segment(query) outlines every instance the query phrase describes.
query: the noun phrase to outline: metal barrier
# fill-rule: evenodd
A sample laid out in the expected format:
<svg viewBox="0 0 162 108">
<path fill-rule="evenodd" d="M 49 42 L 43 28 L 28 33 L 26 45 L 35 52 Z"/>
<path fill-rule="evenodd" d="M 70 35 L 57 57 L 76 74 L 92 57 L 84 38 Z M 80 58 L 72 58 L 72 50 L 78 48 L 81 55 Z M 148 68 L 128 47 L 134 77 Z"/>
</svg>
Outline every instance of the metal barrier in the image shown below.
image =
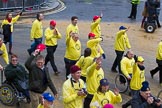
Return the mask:
<svg viewBox="0 0 162 108">
<path fill-rule="evenodd" d="M 36 7 L 41 5 L 47 1 L 48 0 L 20 0 L 22 1 L 18 0 L 1 0 L 0 3 L 0 10 L 6 10 L 21 9 L 31 7 Z"/>
</svg>

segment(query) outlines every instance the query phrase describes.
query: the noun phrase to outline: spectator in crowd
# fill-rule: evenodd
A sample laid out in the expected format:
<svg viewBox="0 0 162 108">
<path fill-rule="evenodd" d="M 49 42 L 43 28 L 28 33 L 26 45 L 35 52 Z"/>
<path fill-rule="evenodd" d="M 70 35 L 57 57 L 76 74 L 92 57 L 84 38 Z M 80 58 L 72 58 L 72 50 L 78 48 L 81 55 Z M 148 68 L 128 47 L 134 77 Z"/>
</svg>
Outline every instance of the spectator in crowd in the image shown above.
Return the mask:
<svg viewBox="0 0 162 108">
<path fill-rule="evenodd" d="M 131 77 L 132 79 L 133 66 L 135 62 L 134 57 L 133 51 L 129 50 L 129 52 L 128 50 L 125 56 L 126 57 L 123 57 L 120 64 L 121 66 L 121 71 L 123 75 L 124 73 L 124 77 L 125 75 L 128 80 L 130 83 Z M 121 82 L 125 82 L 125 80 L 122 76 L 122 78 L 120 78 Z"/>
<path fill-rule="evenodd" d="M 72 34 L 74 33 L 79 34 L 79 29 L 77 25 L 78 19 L 78 17 L 76 16 L 72 16 L 71 19 L 71 25 L 70 23 L 66 29 L 66 42 L 68 38 L 71 37 Z"/>
<path fill-rule="evenodd" d="M 85 87 L 84 89 L 84 84 L 83 80 L 80 79 L 81 74 L 81 70 L 78 66 L 74 65 L 72 67 L 71 65 L 70 72 L 72 77 L 65 81 L 63 85 L 63 100 L 64 108 L 83 108 L 83 100 L 87 93 L 86 92 Z"/>
<path fill-rule="evenodd" d="M 110 89 L 109 91 L 109 83 L 107 79 L 105 78 L 100 80 L 100 84 L 98 88 L 96 93 L 94 95 L 90 105 L 91 107 L 92 108 L 101 108 L 105 105 L 109 103 L 110 104 L 114 104 L 122 102 L 122 98 L 120 94 L 119 95 L 119 91 L 118 89 L 114 89 L 114 91 L 113 93 Z"/>
<path fill-rule="evenodd" d="M 161 40 L 158 45 L 156 53 L 156 62 L 158 65 L 156 68 L 150 71 L 151 76 L 153 79 L 154 74 L 156 74 L 159 70 L 159 82 L 162 87 L 162 40 Z"/>
<path fill-rule="evenodd" d="M 8 13 L 6 16 L 6 17 L 3 21 L 1 27 L 3 28 L 4 42 L 6 45 L 8 41 L 9 43 L 9 54 L 12 54 L 12 39 L 13 35 L 12 37 L 13 29 L 13 24 L 16 23 L 19 18 L 22 14 L 22 12 L 20 12 L 17 16 L 13 18 L 12 15 L 12 13 Z"/>
<path fill-rule="evenodd" d="M 131 102 L 131 107 L 134 108 L 162 108 L 162 103 L 160 99 L 158 99 L 151 95 L 151 91 L 149 85 L 150 84 L 146 81 L 145 80 L 142 84 L 142 86 L 139 92 L 134 95 Z"/>
<path fill-rule="evenodd" d="M 131 95 L 132 97 L 137 93 L 139 92 L 142 86 L 142 84 L 145 80 L 145 73 L 144 72 L 145 68 L 143 62 L 144 64 L 144 60 L 142 56 L 138 56 L 136 59 L 136 62 L 133 66 L 132 78 L 130 82 Z M 126 108 L 131 105 L 131 100 L 130 100 L 121 106 L 123 107 L 121 108 Z"/>
<path fill-rule="evenodd" d="M 91 54 L 91 49 L 90 48 L 86 48 L 84 51 L 84 55 L 80 57 L 80 58 L 75 65 L 77 65 L 80 69 L 81 67 L 81 77 L 80 77 L 86 84 L 86 81 L 87 71 L 86 71 L 89 66 L 93 63 L 94 59 L 90 56 Z"/>
<path fill-rule="evenodd" d="M 104 38 L 95 38 L 95 34 L 93 33 L 89 33 L 88 36 L 89 40 L 87 42 L 87 47 L 91 49 L 92 53 L 91 52 L 91 57 L 96 58 L 94 57 L 98 57 L 102 55 L 102 56 L 105 60 L 106 57 L 103 50 L 102 49 L 99 43 L 104 40 L 102 39 Z"/>
<path fill-rule="evenodd" d="M 1 55 L 4 60 L 6 64 L 9 64 L 9 59 L 6 46 L 3 42 L 2 38 L 0 38 L 0 57 Z"/>
<path fill-rule="evenodd" d="M 100 84 L 100 80 L 104 78 L 104 72 L 101 66 L 102 62 L 102 61 L 101 57 L 97 57 L 99 58 L 96 58 L 94 63 L 87 68 L 87 72 L 86 85 L 87 91 L 88 93 L 84 101 L 84 108 L 90 108 L 90 104 L 94 94 L 97 92 L 97 88 L 98 88 Z"/>
<path fill-rule="evenodd" d="M 3 8 L 7 8 L 8 4 L 8 0 L 2 0 L 3 6 Z"/>
<path fill-rule="evenodd" d="M 57 74 L 58 76 L 59 72 L 55 64 L 54 58 L 54 54 L 56 50 L 57 46 L 57 40 L 61 38 L 62 37 L 57 28 L 56 27 L 56 21 L 52 20 L 51 22 L 50 20 L 50 27 L 48 27 L 45 31 L 45 43 L 47 50 L 47 54 L 45 58 L 45 65 L 47 65 L 47 64 L 50 60 L 51 67 L 52 65 L 53 70 L 55 73 L 56 76 Z"/>
<path fill-rule="evenodd" d="M 126 48 L 130 49 L 131 47 L 128 37 L 126 33 L 129 29 L 129 27 L 127 28 L 123 26 L 120 26 L 119 31 L 120 32 L 117 32 L 115 39 L 115 44 L 114 45 L 116 56 L 115 60 L 111 69 L 112 72 L 117 72 L 116 68 L 118 65 L 118 71 L 120 72 L 121 71 L 120 66 L 120 62 L 123 56 L 124 52 L 126 49 Z"/>
<path fill-rule="evenodd" d="M 141 28 L 145 27 L 144 26 L 144 21 L 145 23 L 147 16 L 148 18 L 148 0 L 146 0 L 144 6 L 144 8 L 142 14 L 143 18 L 141 24 Z"/>
<path fill-rule="evenodd" d="M 29 57 L 25 63 L 25 65 L 29 72 L 29 83 L 30 95 L 32 108 L 37 108 L 37 107 L 39 103 L 39 98 L 44 91 L 46 91 L 47 87 L 49 87 L 52 91 L 55 97 L 57 97 L 57 92 L 55 87 L 54 84 L 53 84 L 49 74 L 48 69 L 46 66 L 44 66 L 45 61 L 43 56 L 38 54 L 40 53 L 39 49 L 38 49 L 36 50 L 35 50 L 33 54 Z M 35 62 L 33 65 L 32 63 L 35 58 Z"/>
<path fill-rule="evenodd" d="M 71 33 L 67 39 L 66 42 L 66 49 L 64 59 L 66 71 L 66 79 L 68 79 L 68 75 L 70 75 L 70 68 L 71 66 L 76 64 L 76 63 L 79 59 L 81 55 L 81 45 L 78 34 L 76 33 L 72 33 L 71 31 Z"/>
<path fill-rule="evenodd" d="M 41 101 L 37 108 L 53 108 L 54 103 L 53 103 L 55 99 L 54 96 L 53 97 L 50 93 L 46 92 L 44 93 L 43 93 L 41 97 Z"/>
<path fill-rule="evenodd" d="M 30 103 L 29 89 L 28 86 L 29 88 L 28 81 L 28 74 L 24 67 L 20 64 L 19 64 L 18 60 L 18 56 L 13 54 L 12 56 L 11 54 L 11 61 L 6 67 L 4 71 L 4 72 L 6 79 L 9 83 L 13 83 L 15 87 L 16 87 L 18 91 L 23 93 L 23 94 L 26 98 L 27 102 Z"/>
<path fill-rule="evenodd" d="M 32 52 L 35 51 L 35 50 L 37 46 L 38 45 L 42 43 L 43 30 L 42 21 L 44 18 L 43 14 L 39 13 L 38 13 L 36 17 L 36 20 L 33 22 L 31 30 L 30 39 L 31 41 L 35 40 L 34 41 L 31 46 L 31 48 L 27 50 L 29 54 L 30 56 Z"/>
<path fill-rule="evenodd" d="M 140 0 L 131 0 L 132 7 L 131 12 L 129 17 L 128 15 L 128 18 L 135 19 L 136 19 L 137 10 L 137 6 L 140 2 Z"/>
</svg>

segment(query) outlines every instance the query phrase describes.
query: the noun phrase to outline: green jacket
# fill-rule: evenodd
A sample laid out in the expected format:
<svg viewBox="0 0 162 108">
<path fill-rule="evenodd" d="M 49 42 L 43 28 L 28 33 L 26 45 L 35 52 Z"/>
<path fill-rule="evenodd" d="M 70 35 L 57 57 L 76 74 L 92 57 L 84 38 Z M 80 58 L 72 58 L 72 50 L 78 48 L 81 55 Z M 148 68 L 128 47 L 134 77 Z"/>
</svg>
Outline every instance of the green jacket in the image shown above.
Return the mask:
<svg viewBox="0 0 162 108">
<path fill-rule="evenodd" d="M 10 82 L 12 82 L 18 90 L 19 91 L 21 91 L 25 89 L 28 89 L 28 74 L 24 67 L 22 65 L 18 64 L 15 66 L 10 63 L 10 64 L 7 65 L 4 71 L 5 76 L 7 81 Z M 19 82 L 19 81 L 24 82 L 25 82 L 25 86 L 27 87 L 23 88 L 22 88 Z"/>
<path fill-rule="evenodd" d="M 140 2 L 140 0 L 131 0 L 131 3 L 134 4 L 139 4 Z"/>
<path fill-rule="evenodd" d="M 54 84 L 53 84 L 49 74 L 47 66 L 46 68 L 45 66 L 43 70 L 39 68 L 37 66 L 35 63 L 33 65 L 32 62 L 34 60 L 35 56 L 31 55 L 27 60 L 25 64 L 25 65 L 29 72 L 29 87 L 30 91 L 37 92 L 35 93 L 40 93 L 42 94 L 47 88 L 48 87 L 51 89 L 54 95 L 58 93 L 57 92 L 55 88 Z M 45 75 L 44 77 L 43 71 L 44 69 L 45 73 Z"/>
</svg>

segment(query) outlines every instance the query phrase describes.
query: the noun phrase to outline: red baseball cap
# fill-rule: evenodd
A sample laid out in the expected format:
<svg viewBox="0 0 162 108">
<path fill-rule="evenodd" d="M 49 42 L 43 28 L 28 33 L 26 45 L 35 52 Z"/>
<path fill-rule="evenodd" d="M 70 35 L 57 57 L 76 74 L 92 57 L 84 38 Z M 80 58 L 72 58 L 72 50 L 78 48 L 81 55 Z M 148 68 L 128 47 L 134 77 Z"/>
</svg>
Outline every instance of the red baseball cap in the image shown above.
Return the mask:
<svg viewBox="0 0 162 108">
<path fill-rule="evenodd" d="M 94 16 L 93 19 L 94 21 L 98 19 L 99 18 L 101 17 L 99 16 Z"/>
<path fill-rule="evenodd" d="M 51 20 L 50 23 L 51 24 L 49 25 L 56 26 L 56 21 L 55 20 Z"/>
<path fill-rule="evenodd" d="M 95 37 L 95 34 L 91 32 L 91 33 L 88 34 L 89 39 L 91 37 Z"/>
<path fill-rule="evenodd" d="M 46 47 L 44 44 L 39 44 L 36 49 L 39 49 L 40 51 L 40 52 L 44 50 Z"/>
</svg>

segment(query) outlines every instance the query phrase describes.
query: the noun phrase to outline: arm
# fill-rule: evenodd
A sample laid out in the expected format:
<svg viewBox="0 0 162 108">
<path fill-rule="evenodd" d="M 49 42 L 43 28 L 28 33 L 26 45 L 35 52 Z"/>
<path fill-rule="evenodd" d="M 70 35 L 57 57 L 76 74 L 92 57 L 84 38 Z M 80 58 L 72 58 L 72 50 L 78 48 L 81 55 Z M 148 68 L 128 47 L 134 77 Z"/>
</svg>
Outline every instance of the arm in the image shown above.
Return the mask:
<svg viewBox="0 0 162 108">
<path fill-rule="evenodd" d="M 92 39 L 87 42 L 87 46 L 90 47 L 94 47 L 94 45 L 95 45 L 101 41 L 102 41 L 102 38 L 98 38 L 96 39 Z"/>
<path fill-rule="evenodd" d="M 126 45 L 129 50 L 131 47 L 129 40 L 126 34 Z"/>
<path fill-rule="evenodd" d="M 158 52 L 161 59 L 162 57 L 162 42 L 158 47 Z"/>
<path fill-rule="evenodd" d="M 131 107 L 134 108 L 147 108 L 148 103 L 147 102 L 147 101 L 142 103 L 141 105 L 139 101 L 141 99 L 132 98 L 131 103 Z"/>
<path fill-rule="evenodd" d="M 17 17 L 12 18 L 12 22 L 14 23 L 19 19 L 20 15 L 15 16 Z"/>
<path fill-rule="evenodd" d="M 121 30 L 117 32 L 117 38 L 121 38 L 121 36 L 125 34 L 126 30 Z"/>
<path fill-rule="evenodd" d="M 121 65 L 121 70 L 124 75 L 128 78 L 130 77 L 126 67 L 126 63 L 127 64 L 124 58 L 123 58 L 120 63 Z"/>
<path fill-rule="evenodd" d="M 92 65 L 87 68 L 87 76 L 92 76 L 94 74 L 94 70 L 95 70 L 97 65 L 95 61 Z"/>
<path fill-rule="evenodd" d="M 50 29 L 47 28 L 45 31 L 45 36 L 46 40 L 50 40 L 53 36 L 55 34 L 51 33 L 53 34 L 50 33 Z"/>
<path fill-rule="evenodd" d="M 34 39 L 34 35 L 37 27 L 37 23 L 34 21 L 32 25 L 30 37 L 30 40 L 33 40 Z"/>
<path fill-rule="evenodd" d="M 32 67 L 32 61 L 34 60 L 35 56 L 33 55 L 31 55 L 27 60 L 25 63 L 25 67 L 29 70 L 29 73 Z"/>
<path fill-rule="evenodd" d="M 56 38 L 61 39 L 62 37 L 62 36 L 58 30 L 58 29 L 55 28 L 56 33 L 55 37 L 56 35 Z"/>
<path fill-rule="evenodd" d="M 84 58 L 82 55 L 80 58 L 75 65 L 76 65 L 81 68 Z"/>
<path fill-rule="evenodd" d="M 122 98 L 120 94 L 118 93 L 116 94 L 111 91 L 109 91 L 112 99 L 112 103 L 115 104 L 122 102 Z"/>
<path fill-rule="evenodd" d="M 6 63 L 7 64 L 9 64 L 9 60 L 8 56 L 7 49 L 4 43 L 3 43 L 1 47 L 2 47 L 2 52 L 3 52 L 2 56 L 4 60 Z"/>
<path fill-rule="evenodd" d="M 77 92 L 76 92 L 72 94 L 69 93 L 71 93 L 71 89 L 70 91 L 71 87 L 68 86 L 70 85 L 65 85 L 65 82 L 63 85 L 63 102 L 66 103 L 71 103 L 69 102 L 73 101 L 78 97 Z"/>
</svg>

